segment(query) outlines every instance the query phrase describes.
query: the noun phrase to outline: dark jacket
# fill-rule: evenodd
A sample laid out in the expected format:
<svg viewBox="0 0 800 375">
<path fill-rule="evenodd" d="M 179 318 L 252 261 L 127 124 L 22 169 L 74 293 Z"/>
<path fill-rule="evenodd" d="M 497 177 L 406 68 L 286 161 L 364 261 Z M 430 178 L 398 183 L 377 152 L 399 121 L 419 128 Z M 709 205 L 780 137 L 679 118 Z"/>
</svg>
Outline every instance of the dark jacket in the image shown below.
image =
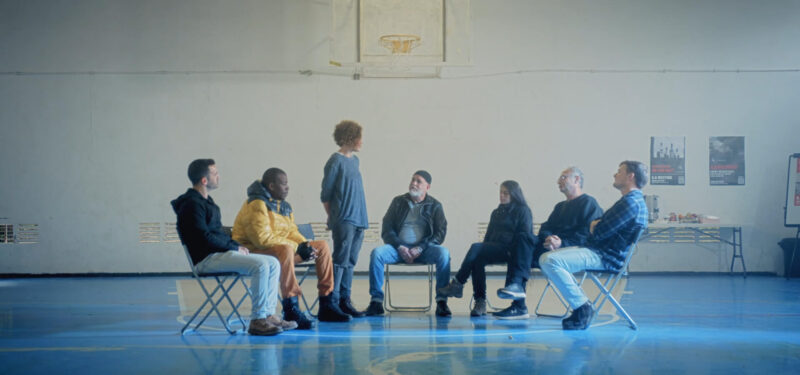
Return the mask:
<svg viewBox="0 0 800 375">
<path fill-rule="evenodd" d="M 430 195 L 426 195 L 425 199 L 417 204 L 422 205 L 420 213 L 421 218 L 425 220 L 428 226 L 426 234 L 418 246 L 424 250 L 431 245 L 441 245 L 445 239 L 447 223 L 441 203 Z M 410 195 L 407 193 L 393 199 L 383 219 L 381 236 L 384 242 L 396 248 L 402 245 L 407 245 L 401 242 L 398 235 L 409 212 L 409 202 L 412 202 Z"/>
<path fill-rule="evenodd" d="M 181 240 L 188 248 L 191 258 L 195 265 L 213 253 L 239 249 L 239 244 L 228 235 L 223 232 L 221 221 L 221 214 L 219 208 L 210 196 L 206 199 L 196 190 L 189 188 L 187 192 L 170 202 L 177 216 L 177 229 Z"/>
<path fill-rule="evenodd" d="M 533 227 L 531 209 L 526 205 L 520 205 L 512 202 L 507 204 L 501 204 L 492 212 L 491 217 L 483 242 L 491 242 L 506 245 L 512 244 L 516 238 L 523 234 L 528 234 L 532 235 Z"/>
</svg>

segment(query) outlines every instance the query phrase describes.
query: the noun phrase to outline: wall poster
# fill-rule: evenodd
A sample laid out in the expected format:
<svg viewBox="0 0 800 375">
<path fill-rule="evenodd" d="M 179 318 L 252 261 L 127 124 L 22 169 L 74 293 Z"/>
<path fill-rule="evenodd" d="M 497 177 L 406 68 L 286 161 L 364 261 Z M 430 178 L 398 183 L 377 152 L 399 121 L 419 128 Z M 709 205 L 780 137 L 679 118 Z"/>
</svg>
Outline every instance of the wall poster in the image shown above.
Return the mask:
<svg viewBox="0 0 800 375">
<path fill-rule="evenodd" d="M 721 137 L 709 137 L 709 169 L 710 185 L 745 185 L 745 140 L 743 136 L 721 136 Z"/>
<path fill-rule="evenodd" d="M 651 185 L 685 185 L 685 137 L 651 137 L 650 181 Z"/>
</svg>

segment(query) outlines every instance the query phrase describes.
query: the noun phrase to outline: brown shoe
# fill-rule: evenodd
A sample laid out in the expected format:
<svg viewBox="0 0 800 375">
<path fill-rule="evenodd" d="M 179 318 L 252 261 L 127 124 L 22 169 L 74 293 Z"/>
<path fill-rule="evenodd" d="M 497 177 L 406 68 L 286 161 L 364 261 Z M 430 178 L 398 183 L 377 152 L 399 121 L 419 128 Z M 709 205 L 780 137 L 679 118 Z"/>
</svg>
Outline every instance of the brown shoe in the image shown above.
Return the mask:
<svg viewBox="0 0 800 375">
<path fill-rule="evenodd" d="M 277 315 L 271 315 L 266 318 L 267 323 L 280 328 L 284 331 L 292 330 L 297 328 L 298 326 L 296 322 L 283 320 Z"/>
<path fill-rule="evenodd" d="M 277 335 L 283 331 L 280 327 L 270 324 L 267 319 L 257 319 L 251 320 L 249 325 L 248 332 L 250 335 L 267 336 Z"/>
</svg>

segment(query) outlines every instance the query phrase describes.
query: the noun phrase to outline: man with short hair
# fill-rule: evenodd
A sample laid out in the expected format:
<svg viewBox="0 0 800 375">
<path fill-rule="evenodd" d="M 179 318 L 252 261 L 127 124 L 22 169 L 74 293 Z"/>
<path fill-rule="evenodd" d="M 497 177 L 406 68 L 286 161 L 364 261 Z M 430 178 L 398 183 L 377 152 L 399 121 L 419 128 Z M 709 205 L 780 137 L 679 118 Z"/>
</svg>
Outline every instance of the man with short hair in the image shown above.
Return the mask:
<svg viewBox="0 0 800 375">
<path fill-rule="evenodd" d="M 568 247 L 544 253 L 540 259 L 541 270 L 574 310 L 571 315 L 562 321 L 563 330 L 582 330 L 588 327 L 594 314 L 593 306 L 571 274 L 589 269 L 604 269 L 620 271 L 628 254 L 629 246 L 635 239 L 636 235 L 647 227 L 648 213 L 641 190 L 647 183 L 647 169 L 644 164 L 636 161 L 622 161 L 614 178 L 613 186 L 621 192 L 622 196 L 600 219 L 593 221 L 590 225 L 590 235 L 585 247 Z"/>
<path fill-rule="evenodd" d="M 447 223 L 441 203 L 428 194 L 432 178 L 426 170 L 419 170 L 413 174 L 409 187 L 409 192 L 394 198 L 383 219 L 382 226 L 382 238 L 386 244 L 372 250 L 370 257 L 370 289 L 371 301 L 366 312 L 370 317 L 384 315 L 383 302 L 384 264 L 396 264 L 400 262 L 436 265 L 436 289 L 446 286 L 450 275 L 450 257 L 448 249 L 441 245 L 445 239 Z M 446 317 L 452 315 L 447 305 L 447 297 L 441 295 L 437 292 L 436 300 L 437 302 L 436 315 Z"/>
<path fill-rule="evenodd" d="M 278 261 L 273 257 L 257 254 L 251 254 L 248 249 L 230 238 L 222 229 L 220 209 L 208 193 L 219 186 L 219 175 L 213 159 L 200 159 L 192 161 L 188 169 L 188 176 L 193 186 L 171 203 L 177 217 L 177 227 L 181 242 L 187 246 L 192 262 L 200 273 L 227 272 L 235 272 L 252 276 L 250 287 L 252 300 L 252 309 L 248 332 L 252 335 L 273 335 L 297 327 L 296 323 L 283 321 L 275 315 L 278 279 L 280 268 Z"/>
<path fill-rule="evenodd" d="M 512 253 L 508 262 L 508 269 L 505 287 L 498 290 L 497 294 L 501 298 L 514 300 L 510 307 L 492 314 L 496 317 L 502 319 L 527 319 L 529 315 L 525 302 L 527 281 L 530 275 L 530 268 L 539 266 L 539 257 L 545 252 L 565 247 L 576 246 L 584 246 L 589 236 L 589 228 L 592 221 L 601 218 L 603 211 L 595 199 L 582 191 L 584 180 L 583 173 L 578 167 L 572 166 L 562 171 L 557 181 L 559 191 L 566 196 L 566 200 L 557 203 L 547 220 L 540 226 L 537 244 L 532 253 L 523 247 L 511 248 Z"/>
<path fill-rule="evenodd" d="M 318 279 L 317 285 L 320 304 L 318 316 L 321 321 L 330 322 L 346 322 L 351 320 L 351 315 L 345 313 L 332 301 L 333 283 L 333 269 L 330 249 L 326 241 L 309 241 L 298 230 L 291 205 L 285 200 L 288 195 L 289 187 L 287 174 L 279 168 L 269 168 L 264 172 L 260 181 L 254 181 L 247 189 L 247 199 L 243 204 L 235 220 L 232 233 L 234 239 L 256 252 L 276 257 L 281 265 L 280 286 L 281 290 L 284 320 L 296 322 L 300 329 L 310 329 L 315 325 L 315 321 L 302 312 L 298 304 L 298 296 L 303 293 L 295 275 L 295 264 L 314 260 Z M 355 309 L 345 303 L 344 308 Z"/>
</svg>

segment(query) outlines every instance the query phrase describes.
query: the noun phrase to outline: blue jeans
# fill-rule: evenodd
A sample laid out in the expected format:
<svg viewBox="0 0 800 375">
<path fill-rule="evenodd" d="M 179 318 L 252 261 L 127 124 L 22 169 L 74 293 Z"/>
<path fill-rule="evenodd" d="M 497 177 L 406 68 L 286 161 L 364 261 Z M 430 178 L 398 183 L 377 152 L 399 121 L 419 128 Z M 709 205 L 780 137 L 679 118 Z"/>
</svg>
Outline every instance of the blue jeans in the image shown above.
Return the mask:
<svg viewBox="0 0 800 375">
<path fill-rule="evenodd" d="M 334 278 L 334 289 L 332 293 L 332 301 L 337 304 L 340 300 L 346 300 L 350 298 L 354 269 L 358 259 L 364 235 L 364 229 L 347 222 L 341 222 L 331 226 L 333 245 L 332 259 Z"/>
<path fill-rule="evenodd" d="M 390 245 L 384 245 L 377 248 L 373 249 L 370 255 L 370 289 L 371 301 L 382 303 L 384 298 L 383 286 L 384 282 L 384 269 L 386 264 L 395 264 L 404 262 L 394 247 Z M 432 245 L 425 249 L 414 261 L 415 264 L 435 264 L 436 268 L 436 289 L 443 288 L 448 284 L 450 275 L 450 257 L 448 249 L 442 246 L 436 245 Z M 436 296 L 436 301 L 446 301 L 447 298 L 439 295 L 438 290 Z"/>
<path fill-rule="evenodd" d="M 591 249 L 580 247 L 568 247 L 544 253 L 539 259 L 540 269 L 546 276 L 553 285 L 561 294 L 574 310 L 589 301 L 582 289 L 578 286 L 573 274 L 588 269 L 605 269 L 600 254 Z"/>
<path fill-rule="evenodd" d="M 250 285 L 252 304 L 251 319 L 262 319 L 274 314 L 277 303 L 277 296 L 280 272 L 280 264 L 275 257 L 259 254 L 244 255 L 235 250 L 210 254 L 195 266 L 197 271 L 202 273 L 219 272 L 237 272 L 244 275 L 250 275 L 252 279 Z"/>
</svg>

